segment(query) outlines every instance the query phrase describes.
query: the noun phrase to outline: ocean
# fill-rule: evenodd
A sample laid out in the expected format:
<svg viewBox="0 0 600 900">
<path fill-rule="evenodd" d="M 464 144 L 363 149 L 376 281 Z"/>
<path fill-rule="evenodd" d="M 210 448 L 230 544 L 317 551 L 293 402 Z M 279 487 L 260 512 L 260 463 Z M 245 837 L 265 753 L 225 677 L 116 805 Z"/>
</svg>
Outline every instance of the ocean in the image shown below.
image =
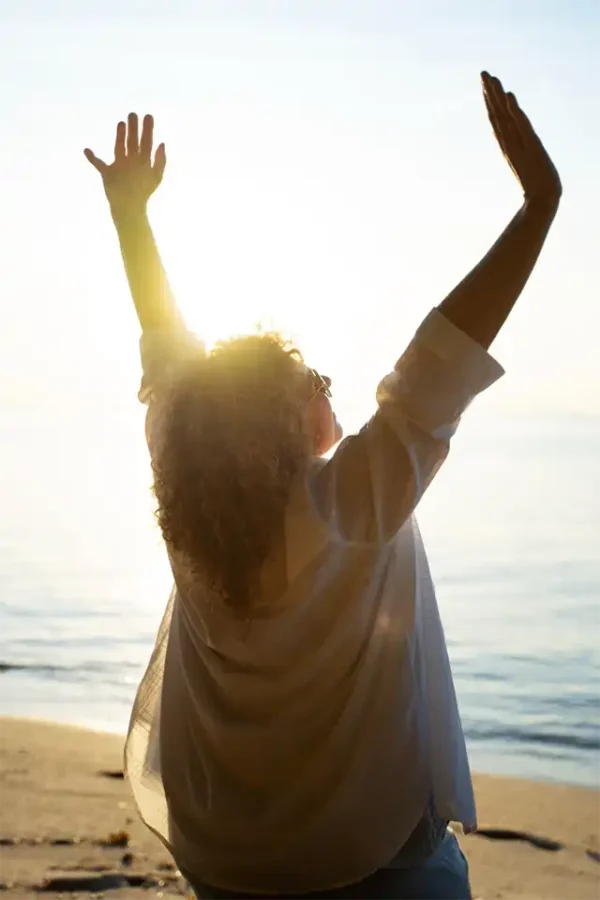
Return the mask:
<svg viewBox="0 0 600 900">
<path fill-rule="evenodd" d="M 434 572 L 473 770 L 600 786 L 600 418 L 532 419 L 474 415 L 462 424 L 448 461 L 419 508 L 418 517 Z M 153 516 L 149 467 L 143 439 L 142 412 L 128 407 L 89 412 L 41 411 L 32 407 L 4 411 L 0 430 L 0 713 L 49 719 L 124 732 L 135 690 L 148 658 L 170 587 L 170 575 Z"/>
</svg>

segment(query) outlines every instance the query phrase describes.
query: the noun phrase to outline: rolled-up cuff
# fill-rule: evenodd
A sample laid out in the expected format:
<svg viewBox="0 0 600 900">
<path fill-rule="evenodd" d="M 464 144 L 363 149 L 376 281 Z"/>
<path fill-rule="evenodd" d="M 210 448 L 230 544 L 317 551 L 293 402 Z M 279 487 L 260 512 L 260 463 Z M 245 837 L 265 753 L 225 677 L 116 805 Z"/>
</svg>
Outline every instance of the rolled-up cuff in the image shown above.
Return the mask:
<svg viewBox="0 0 600 900">
<path fill-rule="evenodd" d="M 408 420 L 434 436 L 447 440 L 453 433 L 462 413 L 477 395 L 488 388 L 504 374 L 503 368 L 485 349 L 455 326 L 435 308 L 424 320 L 405 352 L 396 364 L 394 371 L 382 380 L 377 391 L 377 400 L 382 414 L 398 428 Z"/>
</svg>

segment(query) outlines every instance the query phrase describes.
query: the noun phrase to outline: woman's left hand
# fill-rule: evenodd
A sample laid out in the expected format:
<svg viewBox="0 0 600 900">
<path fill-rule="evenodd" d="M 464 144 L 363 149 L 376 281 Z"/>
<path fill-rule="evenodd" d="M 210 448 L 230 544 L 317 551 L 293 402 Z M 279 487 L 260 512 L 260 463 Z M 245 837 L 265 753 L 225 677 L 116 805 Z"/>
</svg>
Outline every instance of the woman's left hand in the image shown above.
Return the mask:
<svg viewBox="0 0 600 900">
<path fill-rule="evenodd" d="M 514 95 L 505 91 L 499 79 L 483 71 L 482 76 L 483 94 L 489 118 L 497 140 L 505 157 L 522 188 L 527 202 L 543 205 L 553 209 L 557 208 L 562 192 L 562 186 L 557 170 L 525 113 L 521 109 Z"/>
</svg>

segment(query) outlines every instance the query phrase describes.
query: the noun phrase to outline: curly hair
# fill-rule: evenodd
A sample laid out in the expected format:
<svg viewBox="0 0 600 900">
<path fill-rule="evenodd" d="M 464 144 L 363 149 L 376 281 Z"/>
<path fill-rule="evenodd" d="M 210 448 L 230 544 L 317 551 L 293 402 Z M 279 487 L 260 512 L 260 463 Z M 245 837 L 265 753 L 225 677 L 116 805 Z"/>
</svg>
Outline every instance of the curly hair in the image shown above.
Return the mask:
<svg viewBox="0 0 600 900">
<path fill-rule="evenodd" d="M 154 490 L 158 503 L 157 518 L 168 549 L 175 552 L 195 580 L 208 586 L 240 615 L 248 616 L 256 596 L 261 568 L 282 528 L 291 485 L 305 467 L 311 451 L 305 425 L 306 383 L 302 355 L 273 332 L 234 338 L 218 344 L 209 355 L 192 360 L 174 381 L 164 405 L 164 429 L 153 459 Z"/>
</svg>

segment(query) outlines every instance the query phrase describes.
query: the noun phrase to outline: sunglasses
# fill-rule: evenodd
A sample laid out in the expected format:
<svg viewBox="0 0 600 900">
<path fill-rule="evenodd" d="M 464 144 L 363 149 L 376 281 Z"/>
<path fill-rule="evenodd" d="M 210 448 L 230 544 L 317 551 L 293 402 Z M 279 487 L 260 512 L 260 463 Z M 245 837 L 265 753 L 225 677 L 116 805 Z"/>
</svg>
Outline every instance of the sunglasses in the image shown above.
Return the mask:
<svg viewBox="0 0 600 900">
<path fill-rule="evenodd" d="M 321 374 L 315 369 L 310 368 L 308 370 L 313 382 L 315 394 L 323 394 L 328 398 L 332 398 L 332 393 L 328 384 Z"/>
</svg>

